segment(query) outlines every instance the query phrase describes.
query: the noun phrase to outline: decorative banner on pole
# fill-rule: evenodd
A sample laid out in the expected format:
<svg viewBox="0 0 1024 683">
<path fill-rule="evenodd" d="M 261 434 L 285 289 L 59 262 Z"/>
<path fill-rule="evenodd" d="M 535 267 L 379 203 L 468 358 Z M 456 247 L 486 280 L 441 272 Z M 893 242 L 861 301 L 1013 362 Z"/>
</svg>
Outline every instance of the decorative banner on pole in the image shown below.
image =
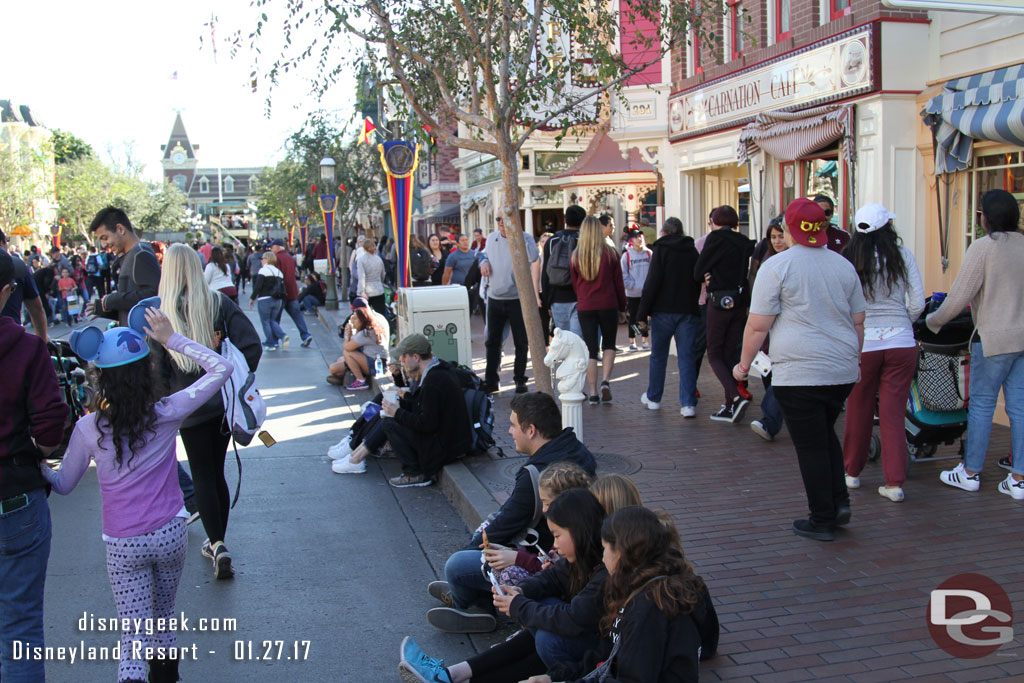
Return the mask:
<svg viewBox="0 0 1024 683">
<path fill-rule="evenodd" d="M 412 199 L 414 184 L 411 179 L 418 166 L 418 144 L 404 141 L 390 141 L 379 145 L 382 165 L 387 175 L 391 215 L 397 250 L 397 271 L 400 287 L 409 287 L 409 250 L 408 246 L 411 225 Z"/>
<path fill-rule="evenodd" d="M 294 238 L 294 232 L 295 226 L 290 224 L 287 229 L 287 233 L 288 237 L 287 242 L 287 246 L 290 250 L 294 244 L 293 236 Z"/>
<path fill-rule="evenodd" d="M 302 253 L 305 255 L 307 243 L 307 225 L 309 217 L 308 215 L 302 215 L 297 218 L 299 224 L 300 238 L 302 249 Z"/>
<path fill-rule="evenodd" d="M 336 195 L 321 195 L 319 198 L 320 207 L 322 211 L 325 228 L 326 238 L 329 251 L 328 257 L 329 269 L 329 274 L 336 274 L 334 257 L 330 253 L 333 243 L 333 222 L 337 199 Z"/>
</svg>

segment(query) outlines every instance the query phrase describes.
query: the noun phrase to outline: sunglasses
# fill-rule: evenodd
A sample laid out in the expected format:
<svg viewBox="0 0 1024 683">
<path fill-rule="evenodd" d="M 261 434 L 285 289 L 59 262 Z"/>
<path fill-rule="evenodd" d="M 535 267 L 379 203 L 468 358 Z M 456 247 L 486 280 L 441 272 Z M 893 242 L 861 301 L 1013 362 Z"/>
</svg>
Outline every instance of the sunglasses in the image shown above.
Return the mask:
<svg viewBox="0 0 1024 683">
<path fill-rule="evenodd" d="M 830 217 L 834 214 L 834 210 L 830 209 L 825 209 L 824 212 L 826 216 L 826 217 Z"/>
</svg>

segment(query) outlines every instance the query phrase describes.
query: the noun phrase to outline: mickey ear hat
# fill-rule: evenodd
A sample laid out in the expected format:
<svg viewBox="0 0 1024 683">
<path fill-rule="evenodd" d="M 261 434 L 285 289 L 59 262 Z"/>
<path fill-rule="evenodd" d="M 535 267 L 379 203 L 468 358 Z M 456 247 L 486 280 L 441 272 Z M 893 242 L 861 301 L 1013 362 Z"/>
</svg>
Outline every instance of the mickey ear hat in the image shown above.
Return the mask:
<svg viewBox="0 0 1024 683">
<path fill-rule="evenodd" d="M 74 353 L 84 360 L 93 362 L 99 368 L 118 367 L 132 363 L 148 356 L 150 351 L 146 338 L 141 334 L 130 328 L 117 327 L 104 332 L 95 327 L 89 327 L 72 332 L 69 342 Z"/>
<path fill-rule="evenodd" d="M 151 308 L 159 308 L 161 304 L 161 300 L 159 296 L 154 296 L 142 300 L 130 309 L 127 319 L 127 326 L 140 334 L 145 334 L 144 327 L 146 325 L 145 316 L 145 312 Z"/>
</svg>

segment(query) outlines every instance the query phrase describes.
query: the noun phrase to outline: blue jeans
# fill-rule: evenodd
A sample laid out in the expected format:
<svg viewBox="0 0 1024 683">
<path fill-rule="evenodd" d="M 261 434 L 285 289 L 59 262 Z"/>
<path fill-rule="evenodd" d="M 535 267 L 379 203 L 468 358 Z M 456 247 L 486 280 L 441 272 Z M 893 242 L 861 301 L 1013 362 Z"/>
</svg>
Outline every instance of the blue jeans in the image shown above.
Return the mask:
<svg viewBox="0 0 1024 683">
<path fill-rule="evenodd" d="M 783 415 L 774 394 L 774 389 L 770 382 L 770 378 L 764 380 L 765 392 L 760 405 L 763 416 L 761 420 L 762 425 L 769 435 L 774 436 L 778 434 L 783 424 Z"/>
<path fill-rule="evenodd" d="M 264 333 L 266 346 L 277 346 L 282 339 L 284 338 L 285 334 L 278 321 L 283 305 L 282 300 L 269 297 L 257 299 L 257 307 Z"/>
<path fill-rule="evenodd" d="M 548 631 L 529 628 L 530 633 L 534 636 L 536 652 L 545 665 L 550 669 L 558 662 L 577 662 L 582 661 L 587 651 L 597 649 L 600 639 L 596 633 L 573 637 L 565 636 Z M 540 604 L 555 605 L 565 604 L 564 600 L 554 597 L 549 597 L 539 600 Z"/>
<path fill-rule="evenodd" d="M 670 343 L 674 336 L 676 344 L 679 379 L 679 398 L 681 406 L 697 406 L 696 383 L 697 376 L 694 359 L 694 338 L 699 333 L 700 319 L 697 315 L 681 313 L 652 313 L 651 318 L 651 351 L 649 365 L 649 382 L 647 390 L 647 398 L 653 402 L 660 402 L 662 398 Z"/>
<path fill-rule="evenodd" d="M 1000 388 L 1004 391 L 1006 412 L 1010 420 L 1014 474 L 1024 475 L 1024 352 L 995 355 L 987 358 L 983 355 L 982 342 L 972 344 L 970 375 L 970 401 L 968 409 L 968 425 L 965 442 L 965 467 L 972 472 L 980 472 L 983 468 L 989 443 L 993 418 Z"/>
<path fill-rule="evenodd" d="M 560 329 L 570 331 L 582 338 L 582 329 L 579 323 L 577 311 L 577 302 L 570 302 L 566 303 L 552 303 L 550 308 L 552 320 L 556 329 Z"/>
<path fill-rule="evenodd" d="M 40 488 L 28 493 L 29 503 L 21 508 L 0 516 L 0 672 L 4 683 L 35 683 L 46 679 L 43 659 L 13 659 L 13 643 L 17 641 L 26 647 L 42 647 L 44 643 L 43 612 L 44 586 L 51 540 L 51 519 L 44 488 Z"/>
<path fill-rule="evenodd" d="M 455 607 L 459 609 L 464 609 L 474 606 L 492 609 L 493 605 L 491 597 L 491 584 L 482 574 L 481 551 L 475 550 L 463 550 L 453 553 L 445 564 L 445 579 L 449 584 Z"/>
<path fill-rule="evenodd" d="M 299 331 L 301 339 L 304 340 L 311 335 L 308 330 L 297 300 L 285 300 L 283 303 L 283 309 L 278 311 L 276 316 L 276 320 L 279 324 L 282 316 L 282 311 L 287 312 Z"/>
<path fill-rule="evenodd" d="M 300 305 L 300 310 L 306 310 L 315 311 L 320 304 L 316 298 L 311 295 L 306 295 L 303 299 Z"/>
</svg>

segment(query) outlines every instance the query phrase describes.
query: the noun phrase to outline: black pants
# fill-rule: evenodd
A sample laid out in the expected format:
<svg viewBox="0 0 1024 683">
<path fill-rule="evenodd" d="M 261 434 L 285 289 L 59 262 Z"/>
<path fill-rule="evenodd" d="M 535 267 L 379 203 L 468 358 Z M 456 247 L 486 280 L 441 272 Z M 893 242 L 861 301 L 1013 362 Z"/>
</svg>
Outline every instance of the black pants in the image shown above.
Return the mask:
<svg viewBox="0 0 1024 683">
<path fill-rule="evenodd" d="M 617 309 L 594 310 L 580 310 L 576 309 L 583 339 L 587 346 L 590 359 L 600 360 L 602 351 L 615 350 L 616 339 L 619 319 L 619 313 Z"/>
<path fill-rule="evenodd" d="M 551 336 L 550 329 L 551 325 L 550 324 L 551 321 L 549 309 L 542 306 L 538 308 L 545 342 L 545 347 L 549 345 Z"/>
<path fill-rule="evenodd" d="M 720 310 L 709 304 L 707 308 L 707 316 L 706 323 L 707 353 L 709 364 L 723 388 L 725 396 L 725 404 L 729 405 L 738 397 L 737 382 L 732 374 L 733 367 L 739 361 L 738 350 L 741 343 L 746 319 L 746 309 Z"/>
<path fill-rule="evenodd" d="M 700 370 L 702 366 L 707 344 L 706 328 L 707 322 L 707 314 L 708 304 L 703 304 L 699 306 L 700 313 L 699 318 L 699 326 L 698 331 L 694 338 L 693 345 L 693 356 L 695 360 L 695 378 L 699 378 Z"/>
<path fill-rule="evenodd" d="M 529 350 L 527 334 L 519 300 L 500 300 L 489 298 L 487 302 L 487 326 L 485 383 L 493 385 L 499 384 L 499 371 L 501 363 L 503 333 L 506 323 L 510 324 L 515 350 L 514 370 L 513 378 L 516 383 L 526 383 L 526 368 Z"/>
<path fill-rule="evenodd" d="M 629 339 L 632 340 L 639 336 L 645 339 L 649 333 L 648 326 L 646 320 L 638 320 L 638 312 L 641 301 L 641 297 L 627 297 L 627 306 Z"/>
<path fill-rule="evenodd" d="M 853 384 L 818 386 L 772 386 L 781 409 L 796 451 L 810 510 L 810 520 L 816 524 L 832 527 L 835 521 L 838 507 L 849 506 L 849 495 L 845 484 L 842 445 L 835 432 L 835 425 L 845 400 L 853 388 Z"/>
<path fill-rule="evenodd" d="M 180 433 L 185 449 L 195 488 L 195 500 L 204 528 L 211 543 L 224 540 L 230 507 L 230 494 L 224 472 L 225 460 L 230 438 L 222 416 L 190 427 L 181 427 Z"/>
<path fill-rule="evenodd" d="M 385 294 L 381 294 L 373 297 L 368 297 L 367 301 L 370 307 L 382 316 L 386 318 L 390 317 L 387 311 Z"/>
<path fill-rule="evenodd" d="M 483 651 L 467 660 L 473 672 L 472 683 L 517 683 L 533 676 L 543 674 L 547 668 L 536 652 L 534 637 L 524 629 L 508 640 Z"/>
<path fill-rule="evenodd" d="M 385 442 L 390 443 L 392 451 L 400 462 L 404 473 L 416 475 L 421 474 L 435 475 L 441 468 L 444 462 L 422 462 L 418 446 L 420 439 L 414 432 L 398 423 L 393 417 L 380 417 L 380 428 L 373 430 L 367 434 L 362 443 L 371 452 L 378 452 Z"/>
</svg>

